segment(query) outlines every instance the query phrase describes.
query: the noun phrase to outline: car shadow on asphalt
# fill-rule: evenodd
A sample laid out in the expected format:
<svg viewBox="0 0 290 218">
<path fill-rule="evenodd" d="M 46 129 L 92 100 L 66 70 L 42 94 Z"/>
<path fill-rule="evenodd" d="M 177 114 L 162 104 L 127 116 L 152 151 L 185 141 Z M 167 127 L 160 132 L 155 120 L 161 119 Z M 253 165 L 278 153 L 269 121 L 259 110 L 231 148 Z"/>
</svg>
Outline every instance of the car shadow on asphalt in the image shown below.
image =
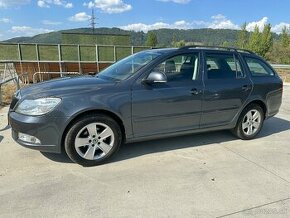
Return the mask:
<svg viewBox="0 0 290 218">
<path fill-rule="evenodd" d="M 225 130 L 223 131 L 219 131 L 188 135 L 149 141 L 143 142 L 126 144 L 121 147 L 118 153 L 114 157 L 111 162 L 116 162 L 152 153 L 156 153 L 187 148 L 191 147 L 195 147 L 204 146 L 210 144 L 218 144 L 224 142 L 240 140 L 230 133 L 230 131 Z M 274 117 L 265 121 L 263 128 L 259 134 L 256 138 L 261 138 L 289 130 L 290 128 L 290 121 L 280 118 Z"/>
<path fill-rule="evenodd" d="M 0 132 L 3 131 L 7 130 L 11 128 L 10 125 L 5 125 L 7 126 L 1 129 L 0 128 Z"/>
<path fill-rule="evenodd" d="M 218 144 L 224 142 L 239 140 L 228 131 L 224 130 L 225 131 L 219 131 L 203 133 L 174 137 L 148 141 L 142 142 L 131 143 L 122 145 L 119 151 L 109 162 L 116 162 L 141 156 L 149 154 L 181 149 L 192 147 L 197 147 L 206 145 L 211 144 Z M 265 121 L 264 126 L 257 138 L 261 138 L 273 135 L 274 134 L 286 131 L 290 129 L 290 121 L 280 118 L 274 117 L 270 119 Z M 65 154 L 56 154 L 42 153 L 45 157 L 49 159 L 57 162 L 68 163 L 73 163 Z"/>
<path fill-rule="evenodd" d="M 53 161 L 61 163 L 73 163 L 73 161 L 71 161 L 65 152 L 63 152 L 60 154 L 50 153 L 44 152 L 40 152 L 43 156 Z"/>
<path fill-rule="evenodd" d="M 10 127 L 8 124 L 7 126 L 1 129 L 0 128 L 0 132 L 10 129 Z M 4 138 L 4 136 L 0 135 L 0 144 Z"/>
<path fill-rule="evenodd" d="M 290 129 L 290 121 L 288 120 L 283 119 L 278 117 L 273 117 L 266 120 L 265 120 L 263 128 L 256 138 L 261 138 L 282 132 L 286 131 Z"/>
</svg>

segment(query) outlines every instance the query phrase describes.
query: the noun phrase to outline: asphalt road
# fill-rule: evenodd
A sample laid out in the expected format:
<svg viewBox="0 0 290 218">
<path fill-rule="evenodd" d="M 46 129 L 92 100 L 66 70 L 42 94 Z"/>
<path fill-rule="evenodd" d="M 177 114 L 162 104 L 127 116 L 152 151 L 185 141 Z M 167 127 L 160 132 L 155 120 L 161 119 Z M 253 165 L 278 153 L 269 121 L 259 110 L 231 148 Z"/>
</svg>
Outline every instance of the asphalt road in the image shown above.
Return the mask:
<svg viewBox="0 0 290 218">
<path fill-rule="evenodd" d="M 11 140 L 10 129 L 6 127 L 6 108 L 0 109 L 0 217 L 147 217 L 268 217 L 290 217 L 290 86 L 285 86 L 283 104 L 280 112 L 277 116 L 266 121 L 262 131 L 257 139 L 249 141 L 238 140 L 227 131 L 223 131 L 124 145 L 111 163 L 97 167 L 85 168 L 70 162 L 67 157 L 60 155 L 46 154 L 23 148 Z"/>
</svg>

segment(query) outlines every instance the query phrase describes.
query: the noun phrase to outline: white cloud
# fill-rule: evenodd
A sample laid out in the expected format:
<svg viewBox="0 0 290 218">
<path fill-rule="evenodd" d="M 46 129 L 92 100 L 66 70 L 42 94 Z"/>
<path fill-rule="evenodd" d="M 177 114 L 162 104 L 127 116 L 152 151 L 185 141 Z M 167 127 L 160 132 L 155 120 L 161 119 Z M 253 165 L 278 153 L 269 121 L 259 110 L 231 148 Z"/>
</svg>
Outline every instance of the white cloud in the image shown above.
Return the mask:
<svg viewBox="0 0 290 218">
<path fill-rule="evenodd" d="M 0 23 L 11 23 L 11 20 L 8 18 L 0 18 Z"/>
<path fill-rule="evenodd" d="M 130 4 L 126 4 L 123 0 L 94 0 L 96 1 L 91 1 L 87 3 L 84 3 L 83 5 L 91 9 L 91 8 L 95 8 L 94 7 L 99 9 L 105 13 L 111 14 L 116 13 L 122 13 L 128 11 L 129 11 L 133 8 L 132 7 Z"/>
<path fill-rule="evenodd" d="M 158 23 L 150 24 L 138 23 L 126 25 L 127 26 L 120 26 L 121 29 L 133 31 L 142 31 L 147 32 L 151 30 L 164 28 L 168 28 L 170 25 L 166 23 L 160 22 L 156 22 Z"/>
<path fill-rule="evenodd" d="M 76 22 L 82 22 L 87 21 L 92 17 L 89 15 L 85 13 L 87 12 L 82 12 L 78 13 L 68 19 L 71 21 Z"/>
<path fill-rule="evenodd" d="M 42 20 L 42 24 L 47 25 L 53 25 L 53 26 L 57 25 L 61 25 L 62 23 L 63 22 L 54 21 L 46 20 Z"/>
<path fill-rule="evenodd" d="M 189 22 L 184 20 L 178 21 L 175 22 L 171 24 L 163 22 L 158 22 L 151 24 L 138 23 L 126 25 L 127 26 L 121 26 L 120 28 L 125 30 L 138 31 L 142 31 L 147 32 L 151 30 L 162 29 L 160 28 L 177 29 L 185 29 L 202 28 L 223 29 L 239 29 L 239 26 L 235 24 L 224 16 L 220 14 L 218 15 L 212 16 L 212 21 L 208 22 L 209 21 L 195 21 Z"/>
<path fill-rule="evenodd" d="M 262 19 L 258 21 L 254 21 L 247 24 L 246 29 L 249 31 L 254 31 L 255 27 L 258 26 L 258 27 L 261 32 L 264 28 L 264 27 L 268 22 L 268 17 L 263 17 Z"/>
<path fill-rule="evenodd" d="M 282 22 L 278 24 L 274 26 L 273 25 L 272 31 L 277 33 L 280 34 L 281 33 L 283 28 L 285 27 L 289 29 L 290 29 L 290 23 L 289 23 Z"/>
<path fill-rule="evenodd" d="M 179 4 L 186 4 L 190 2 L 192 0 L 158 0 L 156 1 L 167 2 L 171 2 Z"/>
<path fill-rule="evenodd" d="M 52 6 L 50 5 L 54 5 L 61 6 L 67 8 L 72 8 L 73 6 L 74 5 L 70 2 L 68 2 L 64 0 L 38 0 L 37 3 L 38 6 L 42 8 L 49 8 Z"/>
<path fill-rule="evenodd" d="M 67 8 L 73 8 L 73 4 L 71 3 L 66 3 L 64 7 Z"/>
<path fill-rule="evenodd" d="M 54 31 L 54 30 L 47 29 L 41 28 L 35 28 L 28 26 L 12 26 L 10 30 L 8 31 L 15 34 L 20 34 L 22 36 L 33 36 L 37 34 L 46 33 Z"/>
<path fill-rule="evenodd" d="M 6 8 L 11 7 L 23 5 L 30 3 L 30 0 L 0 0 L 0 8 L 3 7 L 1 8 Z"/>
<path fill-rule="evenodd" d="M 45 1 L 39 0 L 37 3 L 38 6 L 42 8 L 49 8 L 49 7 L 48 3 L 47 5 Z"/>
<path fill-rule="evenodd" d="M 230 20 L 225 17 L 224 15 L 220 14 L 216 15 L 215 15 L 211 17 L 213 20 L 208 26 L 208 28 L 217 29 L 239 29 L 239 26 L 235 24 Z"/>
<path fill-rule="evenodd" d="M 183 20 L 179 21 L 177 21 L 171 24 L 166 23 L 162 22 L 157 22 L 153 24 L 146 24 L 142 23 L 130 24 L 126 26 L 121 26 L 120 28 L 125 30 L 136 31 L 142 31 L 147 32 L 151 30 L 162 29 L 162 28 L 173 29 L 188 29 L 192 27 L 193 26 L 189 23 Z"/>
</svg>

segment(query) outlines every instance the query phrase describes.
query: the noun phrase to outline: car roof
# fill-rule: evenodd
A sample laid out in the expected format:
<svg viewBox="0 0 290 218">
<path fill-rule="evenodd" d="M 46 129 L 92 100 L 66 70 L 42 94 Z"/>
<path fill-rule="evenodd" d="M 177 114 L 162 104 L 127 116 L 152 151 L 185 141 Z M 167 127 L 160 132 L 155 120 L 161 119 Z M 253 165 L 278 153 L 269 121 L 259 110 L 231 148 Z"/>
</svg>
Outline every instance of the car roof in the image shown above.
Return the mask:
<svg viewBox="0 0 290 218">
<path fill-rule="evenodd" d="M 183 46 L 185 47 L 177 48 L 154 48 L 154 52 L 155 51 L 159 53 L 170 53 L 174 51 L 183 51 L 194 50 L 198 51 L 202 50 L 207 51 L 212 51 L 231 52 L 235 52 L 240 53 L 257 56 L 255 53 L 249 50 L 236 48 L 227 47 L 213 46 Z"/>
</svg>

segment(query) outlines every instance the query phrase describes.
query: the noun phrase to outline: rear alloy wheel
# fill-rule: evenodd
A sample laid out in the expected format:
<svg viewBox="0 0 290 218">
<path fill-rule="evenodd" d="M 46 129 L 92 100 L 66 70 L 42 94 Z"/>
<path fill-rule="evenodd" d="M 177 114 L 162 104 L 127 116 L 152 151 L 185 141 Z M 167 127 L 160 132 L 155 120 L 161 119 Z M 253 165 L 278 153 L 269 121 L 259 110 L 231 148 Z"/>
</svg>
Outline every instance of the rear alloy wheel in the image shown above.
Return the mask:
<svg viewBox="0 0 290 218">
<path fill-rule="evenodd" d="M 70 158 L 75 162 L 84 166 L 92 166 L 101 164 L 114 154 L 118 149 L 122 141 L 122 136 L 120 128 L 116 121 L 106 116 L 98 114 L 99 115 L 90 115 L 78 120 L 71 128 L 68 132 L 66 137 L 65 144 L 65 148 L 66 152 Z"/>
<path fill-rule="evenodd" d="M 261 115 L 259 111 L 255 109 L 251 109 L 244 117 L 242 123 L 242 130 L 245 135 L 250 136 L 254 134 L 259 130 L 261 123 Z"/>
<path fill-rule="evenodd" d="M 263 125 L 264 118 L 264 114 L 263 110 L 259 105 L 253 104 L 245 108 L 243 112 L 241 114 L 236 127 L 231 131 L 238 137 L 245 140 L 253 139 L 260 131 Z"/>
</svg>

